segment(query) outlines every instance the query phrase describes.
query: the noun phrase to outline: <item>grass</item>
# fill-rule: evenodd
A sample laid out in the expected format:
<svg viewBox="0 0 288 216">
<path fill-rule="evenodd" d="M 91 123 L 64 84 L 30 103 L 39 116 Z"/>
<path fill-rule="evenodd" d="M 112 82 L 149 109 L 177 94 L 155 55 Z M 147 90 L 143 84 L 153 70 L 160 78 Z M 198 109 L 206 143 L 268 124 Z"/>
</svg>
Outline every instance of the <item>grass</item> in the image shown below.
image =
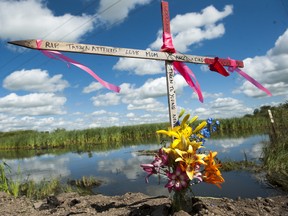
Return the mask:
<svg viewBox="0 0 288 216">
<path fill-rule="evenodd" d="M 262 169 L 262 166 L 252 161 L 234 161 L 230 160 L 232 161 L 226 161 L 221 163 L 221 171 L 225 171 L 242 170 L 247 170 L 252 171 L 250 170 L 258 171 Z"/>
<path fill-rule="evenodd" d="M 266 147 L 264 149 L 264 157 L 263 164 L 267 172 L 267 176 L 269 181 L 273 184 L 279 185 L 288 191 L 288 136 L 287 132 L 288 124 L 288 102 L 277 110 L 273 112 L 274 123 L 271 123 L 270 128 L 270 137 L 271 143 L 267 143 Z"/>
<path fill-rule="evenodd" d="M 91 187 L 100 186 L 103 182 L 95 177 L 88 177 L 84 176 L 78 180 L 71 180 L 66 183 L 61 182 L 60 178 L 55 178 L 50 180 L 42 179 L 39 183 L 32 180 L 27 180 L 23 181 L 21 178 L 20 169 L 18 169 L 17 174 L 17 178 L 13 179 L 8 177 L 11 172 L 10 168 L 3 160 L 0 164 L 0 190 L 15 197 L 25 196 L 32 199 L 39 200 L 51 195 L 56 195 L 61 193 L 70 192 L 76 192 L 84 195 L 89 194 L 93 194 Z"/>
<path fill-rule="evenodd" d="M 97 177 L 90 176 L 88 177 L 84 176 L 80 179 L 76 180 L 72 180 L 68 181 L 68 184 L 82 188 L 91 188 L 96 186 L 100 186 L 103 182 L 103 181 L 96 178 Z"/>
<path fill-rule="evenodd" d="M 24 149 L 40 150 L 57 148 L 60 149 L 75 148 L 80 149 L 94 148 L 96 147 L 103 151 L 113 148 L 129 145 L 129 143 L 137 141 L 142 143 L 153 140 L 155 140 L 163 138 L 155 133 L 158 130 L 169 127 L 169 123 L 158 123 L 156 124 L 147 124 L 128 126 L 100 128 L 94 128 L 82 130 L 77 130 L 67 131 L 64 129 L 57 129 L 51 132 L 42 132 L 29 130 L 25 131 L 0 132 L 0 150 L 12 150 L 14 151 Z M 266 119 L 260 116 L 254 118 L 248 117 L 225 119 L 220 119 L 221 125 L 218 132 L 215 136 L 224 137 L 222 136 L 236 137 L 240 135 L 246 135 L 258 133 L 262 133 L 267 130 L 270 122 Z"/>
<path fill-rule="evenodd" d="M 156 135 L 155 131 L 162 128 L 166 128 L 167 123 L 161 123 L 157 124 L 144 124 L 140 125 L 116 127 L 96 128 L 81 130 L 66 131 L 65 129 L 57 129 L 51 132 L 47 132 L 31 131 L 32 130 L 24 131 L 0 132 L 0 149 L 4 150 L 7 149 L 11 150 L 28 149 L 36 149 L 69 148 L 73 147 L 82 148 L 93 147 L 97 146 L 104 151 L 110 148 L 111 150 L 111 145 L 117 146 L 126 145 L 132 142 L 138 141 L 143 142 L 147 140 L 156 139 Z"/>
<path fill-rule="evenodd" d="M 10 194 L 9 185 L 9 180 L 6 175 L 6 171 L 4 171 L 8 169 L 6 168 L 11 168 L 4 162 L 3 161 L 0 165 L 0 191 L 2 191 L 6 193 Z"/>
</svg>

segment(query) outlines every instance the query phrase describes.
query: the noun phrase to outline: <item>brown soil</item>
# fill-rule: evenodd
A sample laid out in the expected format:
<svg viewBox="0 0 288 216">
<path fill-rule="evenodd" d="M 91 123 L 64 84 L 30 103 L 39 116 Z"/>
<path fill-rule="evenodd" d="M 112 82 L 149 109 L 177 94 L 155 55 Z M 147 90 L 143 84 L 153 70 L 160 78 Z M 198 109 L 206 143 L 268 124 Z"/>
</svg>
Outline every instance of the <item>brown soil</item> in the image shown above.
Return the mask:
<svg viewBox="0 0 288 216">
<path fill-rule="evenodd" d="M 123 215 L 134 216 L 147 215 L 164 216 L 169 215 L 174 216 L 197 215 L 217 215 L 233 216 L 231 215 L 244 216 L 256 216 L 275 215 L 288 216 L 288 195 L 267 198 L 245 199 L 239 199 L 235 200 L 226 198 L 207 198 L 209 197 L 193 198 L 190 209 L 186 211 L 172 212 L 171 207 L 171 200 L 165 196 L 157 197 L 150 197 L 141 193 L 128 193 L 122 196 L 109 196 L 97 195 L 81 196 L 75 193 L 67 193 L 56 196 L 51 196 L 41 201 L 34 201 L 23 197 L 19 198 L 15 198 L 0 191 L 0 216 L 7 216 L 17 215 L 26 216 L 34 216 L 57 215 L 65 216 L 74 215 L 91 215 L 114 216 Z"/>
</svg>

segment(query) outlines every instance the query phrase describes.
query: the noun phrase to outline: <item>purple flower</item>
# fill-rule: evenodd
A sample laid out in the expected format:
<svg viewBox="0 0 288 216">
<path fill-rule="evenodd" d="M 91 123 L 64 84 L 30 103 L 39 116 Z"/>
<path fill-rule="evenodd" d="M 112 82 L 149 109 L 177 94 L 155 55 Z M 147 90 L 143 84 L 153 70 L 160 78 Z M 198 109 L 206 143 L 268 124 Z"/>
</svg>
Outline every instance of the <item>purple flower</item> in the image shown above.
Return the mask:
<svg viewBox="0 0 288 216">
<path fill-rule="evenodd" d="M 148 179 L 152 174 L 157 174 L 157 172 L 153 164 L 141 164 L 140 166 L 142 167 L 144 171 L 148 173 L 148 174 L 145 178 L 147 184 L 149 182 Z"/>
<path fill-rule="evenodd" d="M 171 190 L 178 191 L 179 191 L 187 187 L 188 185 L 189 178 L 184 170 L 184 173 L 178 165 L 174 173 L 167 172 L 166 174 L 169 179 L 167 184 L 164 186 L 167 187 L 169 192 L 173 191 Z"/>
<path fill-rule="evenodd" d="M 168 155 L 164 153 L 164 152 L 161 148 L 159 151 L 159 155 L 156 155 L 154 161 L 150 164 L 143 164 L 139 165 L 143 168 L 144 171 L 148 173 L 148 174 L 145 179 L 147 184 L 149 182 L 148 179 L 151 175 L 160 173 L 161 168 L 163 168 L 166 164 L 167 166 L 168 160 Z"/>
<path fill-rule="evenodd" d="M 202 173 L 198 172 L 199 173 L 194 174 L 193 178 L 191 182 L 191 185 L 196 184 L 197 184 L 203 181 L 202 177 Z"/>
<path fill-rule="evenodd" d="M 161 166 L 162 166 L 168 165 L 168 154 L 166 154 L 162 148 L 160 150 L 159 148 L 159 153 L 158 154 L 161 159 Z"/>
</svg>

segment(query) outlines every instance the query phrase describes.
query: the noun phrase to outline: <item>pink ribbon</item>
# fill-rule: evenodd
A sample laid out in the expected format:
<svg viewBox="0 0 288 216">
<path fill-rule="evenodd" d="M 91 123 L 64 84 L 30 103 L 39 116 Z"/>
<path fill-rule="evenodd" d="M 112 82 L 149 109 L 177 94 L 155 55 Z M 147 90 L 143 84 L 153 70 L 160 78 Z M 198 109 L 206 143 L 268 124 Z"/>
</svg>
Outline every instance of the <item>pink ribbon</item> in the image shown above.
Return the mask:
<svg viewBox="0 0 288 216">
<path fill-rule="evenodd" d="M 193 70 L 190 70 L 188 66 L 186 66 L 183 62 L 173 61 L 173 65 L 176 70 L 181 74 L 189 86 L 197 93 L 199 101 L 203 103 L 203 97 L 200 86 L 196 78 L 196 77 L 192 71 Z M 172 36 L 171 34 L 167 32 L 163 32 L 163 44 L 160 51 L 172 53 L 176 53 L 172 40 Z M 193 81 L 194 79 L 195 83 Z"/>
<path fill-rule="evenodd" d="M 37 48 L 39 50 L 45 55 L 50 58 L 63 61 L 66 62 L 68 67 L 69 67 L 69 64 L 71 64 L 83 70 L 89 74 L 93 77 L 101 84 L 108 89 L 116 92 L 120 92 L 120 87 L 114 85 L 107 82 L 103 80 L 98 76 L 89 68 L 82 64 L 73 60 L 68 57 L 57 51 L 44 50 L 41 48 L 42 40 L 36 40 Z"/>
<path fill-rule="evenodd" d="M 231 65 L 232 66 L 228 67 L 228 71 L 230 72 L 234 72 L 235 71 L 245 78 L 247 80 L 257 87 L 259 89 L 265 92 L 267 95 L 272 96 L 271 92 L 263 86 L 253 78 L 251 77 L 243 71 L 238 68 L 237 67 L 236 61 L 232 59 L 231 60 L 228 56 L 229 62 L 230 60 Z"/>
</svg>

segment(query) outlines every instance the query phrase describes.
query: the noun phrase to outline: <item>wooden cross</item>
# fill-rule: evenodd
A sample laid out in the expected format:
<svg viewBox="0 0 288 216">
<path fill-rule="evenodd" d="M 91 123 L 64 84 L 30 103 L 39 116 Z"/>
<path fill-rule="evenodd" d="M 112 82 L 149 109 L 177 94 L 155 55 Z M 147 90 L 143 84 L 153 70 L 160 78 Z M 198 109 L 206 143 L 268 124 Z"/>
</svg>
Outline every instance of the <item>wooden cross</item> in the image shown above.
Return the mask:
<svg viewBox="0 0 288 216">
<path fill-rule="evenodd" d="M 71 43 L 55 41 L 42 40 L 41 47 L 37 46 L 36 40 L 23 40 L 19 41 L 13 41 L 9 43 L 27 48 L 45 50 L 70 52 L 87 54 L 91 54 L 111 56 L 134 58 L 156 60 L 165 61 L 166 73 L 167 88 L 169 111 L 169 118 L 172 129 L 177 121 L 176 96 L 174 82 L 174 76 L 173 61 L 177 61 L 198 64 L 209 64 L 213 63 L 214 59 L 210 57 L 204 56 L 199 56 L 176 53 L 163 52 L 146 50 L 142 50 L 126 48 L 111 47 L 87 44 Z M 170 33 L 170 22 L 168 6 L 167 2 L 162 1 L 162 15 L 163 31 Z M 231 66 L 231 63 L 229 59 L 221 59 L 217 60 L 224 66 Z M 242 61 L 236 61 L 236 66 L 240 68 L 244 66 Z"/>
</svg>

